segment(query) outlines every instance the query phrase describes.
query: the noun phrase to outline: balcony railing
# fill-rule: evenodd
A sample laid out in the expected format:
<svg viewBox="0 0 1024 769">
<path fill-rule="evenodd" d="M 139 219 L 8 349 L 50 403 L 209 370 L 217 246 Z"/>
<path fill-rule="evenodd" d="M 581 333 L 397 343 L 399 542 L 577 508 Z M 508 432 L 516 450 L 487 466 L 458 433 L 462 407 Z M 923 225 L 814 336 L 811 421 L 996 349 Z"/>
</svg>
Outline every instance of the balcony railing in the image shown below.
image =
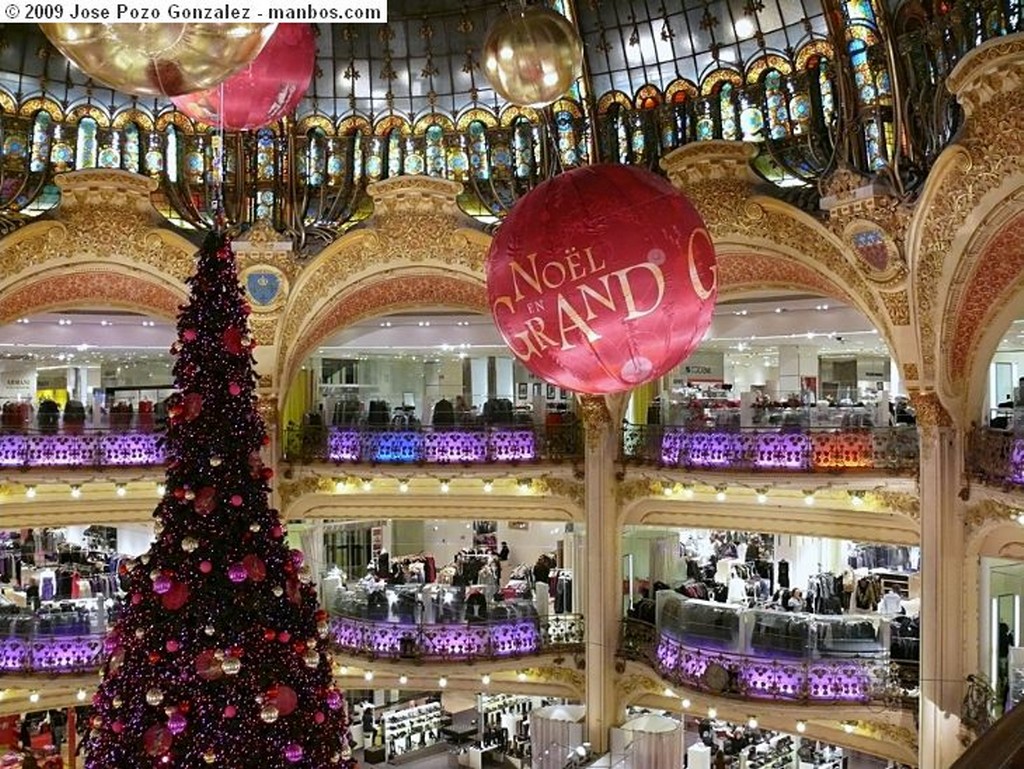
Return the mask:
<svg viewBox="0 0 1024 769">
<path fill-rule="evenodd" d="M 1007 486 L 1024 487 L 1024 434 L 978 427 L 971 436 L 967 454 L 968 470 L 973 477 L 985 483 Z"/>
<path fill-rule="evenodd" d="M 809 703 L 866 703 L 890 698 L 893 682 L 887 655 L 850 655 L 815 659 L 788 658 L 784 655 L 748 654 L 701 648 L 680 641 L 665 632 L 659 633 L 655 626 L 638 620 L 623 620 L 618 656 L 644 662 L 656 670 L 660 676 L 673 683 L 691 689 L 728 697 Z"/>
<path fill-rule="evenodd" d="M 161 465 L 164 461 L 164 450 L 162 444 L 162 433 L 140 430 L 126 431 L 85 429 L 65 432 L 47 431 L 24 431 L 0 433 L 0 468 L 114 466 L 148 466 Z"/>
<path fill-rule="evenodd" d="M 417 661 L 436 661 L 445 662 L 506 659 L 538 654 L 581 651 L 584 640 L 584 622 L 581 616 L 572 613 L 545 617 L 521 617 L 512 619 L 451 624 L 408 624 L 344 617 L 333 617 L 331 631 L 336 651 L 372 659 L 384 658 Z"/>
<path fill-rule="evenodd" d="M 581 458 L 583 449 L 580 429 L 574 425 L 544 427 L 528 424 L 471 428 L 445 427 L 372 428 L 367 426 L 341 427 L 305 426 L 286 430 L 285 459 L 301 463 L 318 462 L 388 464 L 440 464 L 525 463 L 546 460 L 555 462 Z"/>
<path fill-rule="evenodd" d="M 43 673 L 48 674 L 79 673 L 94 670 L 101 665 L 104 652 L 104 626 L 92 612 L 74 612 L 42 613 L 38 615 L 24 614 L 0 615 L 0 675 Z"/>
<path fill-rule="evenodd" d="M 918 436 L 914 427 L 838 429 L 811 428 L 690 430 L 682 427 L 649 425 L 628 425 L 623 429 L 622 462 L 690 469 L 736 471 L 844 472 L 854 470 L 877 470 L 896 473 L 914 473 L 918 467 Z"/>
</svg>

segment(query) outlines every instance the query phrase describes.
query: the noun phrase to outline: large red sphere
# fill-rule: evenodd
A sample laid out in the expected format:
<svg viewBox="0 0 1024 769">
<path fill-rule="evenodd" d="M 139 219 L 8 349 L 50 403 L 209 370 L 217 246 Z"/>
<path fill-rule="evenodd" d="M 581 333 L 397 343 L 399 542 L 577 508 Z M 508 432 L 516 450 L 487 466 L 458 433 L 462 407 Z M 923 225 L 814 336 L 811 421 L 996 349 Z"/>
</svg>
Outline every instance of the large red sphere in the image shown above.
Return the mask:
<svg viewBox="0 0 1024 769">
<path fill-rule="evenodd" d="M 486 265 L 488 298 L 495 323 L 514 354 L 536 375 L 567 390 L 591 394 L 622 393 L 667 373 L 694 350 L 708 328 L 717 295 L 717 268 L 712 241 L 700 216 L 690 202 L 663 179 L 649 172 L 622 165 L 593 165 L 555 176 L 523 197 L 505 219 L 492 242 Z"/>
<path fill-rule="evenodd" d="M 277 121 L 293 112 L 309 88 L 315 64 L 316 47 L 312 27 L 308 24 L 280 24 L 258 56 L 247 67 L 218 86 L 202 91 L 171 98 L 176 107 L 193 119 L 229 131 L 257 129 Z"/>
</svg>

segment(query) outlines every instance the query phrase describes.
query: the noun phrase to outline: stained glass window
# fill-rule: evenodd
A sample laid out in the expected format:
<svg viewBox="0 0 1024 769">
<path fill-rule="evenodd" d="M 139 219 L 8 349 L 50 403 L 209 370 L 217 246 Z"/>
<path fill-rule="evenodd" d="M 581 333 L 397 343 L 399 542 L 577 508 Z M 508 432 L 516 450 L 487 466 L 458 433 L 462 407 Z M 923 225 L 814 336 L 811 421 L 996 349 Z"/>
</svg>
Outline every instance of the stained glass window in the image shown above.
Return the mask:
<svg viewBox="0 0 1024 769">
<path fill-rule="evenodd" d="M 818 82 L 821 101 L 821 107 L 826 124 L 831 125 L 835 117 L 835 108 L 830 66 L 829 61 L 823 58 L 819 60 L 818 69 Z"/>
<path fill-rule="evenodd" d="M 772 139 L 782 139 L 789 135 L 789 114 L 787 106 L 787 100 L 782 81 L 782 75 L 777 70 L 769 70 L 764 78 L 765 100 L 767 111 L 769 134 Z"/>
<path fill-rule="evenodd" d="M 178 140 L 176 128 L 173 124 L 169 124 L 166 129 L 166 170 L 169 181 L 173 182 L 177 182 L 178 178 Z"/>
<path fill-rule="evenodd" d="M 41 110 L 37 115 L 33 124 L 31 151 L 30 170 L 36 173 L 44 171 L 49 163 L 50 143 L 50 131 L 51 119 L 49 114 Z"/>
<path fill-rule="evenodd" d="M 268 128 L 262 128 L 257 133 L 257 175 L 260 180 L 271 181 L 275 178 L 276 157 L 274 132 Z"/>
<path fill-rule="evenodd" d="M 426 168 L 428 175 L 436 177 L 445 177 L 447 172 L 446 155 L 444 141 L 444 133 L 442 127 L 438 125 L 432 125 L 425 131 L 425 143 Z"/>
<path fill-rule="evenodd" d="M 76 169 L 82 169 L 95 168 L 97 163 L 97 124 L 95 120 L 85 116 L 79 122 L 77 130 L 76 149 Z"/>
<path fill-rule="evenodd" d="M 647 144 L 643 116 L 638 112 L 633 112 L 629 117 L 630 150 L 632 154 L 632 162 L 638 164 L 644 164 L 647 160 Z M 630 162 L 628 157 L 624 162 Z"/>
<path fill-rule="evenodd" d="M 710 100 L 706 99 L 699 104 L 699 115 L 696 126 L 696 137 L 698 141 L 705 141 L 714 139 L 714 121 L 712 113 L 712 108 Z"/>
<path fill-rule="evenodd" d="M 140 136 L 138 127 L 133 123 L 128 122 L 123 129 L 123 141 L 122 166 L 124 169 L 134 173 L 138 173 L 140 169 Z"/>
<path fill-rule="evenodd" d="M 366 174 L 369 180 L 374 181 L 380 179 L 383 173 L 384 167 L 384 161 L 383 157 L 384 143 L 380 137 L 374 136 L 370 143 L 369 157 L 366 160 Z"/>
<path fill-rule="evenodd" d="M 865 142 L 865 146 L 869 167 L 873 170 L 878 170 L 885 167 L 886 162 L 882 146 L 880 133 L 878 125 L 874 120 L 866 124 L 864 128 Z"/>
<path fill-rule="evenodd" d="M 850 21 L 856 21 L 861 20 L 866 21 L 874 25 L 876 22 L 875 14 L 870 0 L 846 0 L 845 5 L 846 15 Z"/>
<path fill-rule="evenodd" d="M 580 162 L 577 152 L 577 139 L 572 114 L 565 109 L 556 113 L 555 120 L 558 137 L 558 144 L 560 161 L 564 168 L 573 168 Z"/>
<path fill-rule="evenodd" d="M 764 137 L 762 130 L 764 126 L 764 116 L 759 105 L 751 100 L 745 92 L 740 94 L 740 125 L 743 141 L 756 142 L 763 141 Z"/>
<path fill-rule="evenodd" d="M 719 100 L 721 120 L 721 127 L 722 139 L 727 140 L 737 140 L 738 136 L 736 114 L 736 106 L 733 92 L 735 87 L 729 81 L 722 84 L 719 96 Z"/>
<path fill-rule="evenodd" d="M 115 169 L 120 168 L 121 162 L 121 155 L 120 148 L 121 138 L 119 132 L 114 131 L 109 134 L 108 142 L 100 147 L 98 154 L 98 167 L 102 168 Z"/>
<path fill-rule="evenodd" d="M 325 159 L 324 145 L 327 138 L 321 128 L 314 128 L 308 132 L 308 143 L 306 155 L 306 181 L 309 186 L 317 187 L 324 183 Z"/>
<path fill-rule="evenodd" d="M 513 127 L 513 147 L 515 158 L 515 175 L 523 179 L 531 177 L 534 165 L 534 147 L 533 126 L 524 118 L 518 118 Z"/>
<path fill-rule="evenodd" d="M 274 193 L 269 190 L 263 190 L 258 193 L 257 202 L 256 213 L 257 219 L 268 219 L 272 218 L 274 207 Z"/>
<path fill-rule="evenodd" d="M 364 164 L 366 163 L 364 155 L 364 146 L 365 138 L 362 131 L 357 130 L 353 133 L 352 140 L 352 156 L 353 178 L 356 182 L 362 179 L 364 172 Z M 340 156 L 332 156 L 329 170 L 332 176 L 338 175 L 339 177 L 343 170 L 342 160 Z"/>
<path fill-rule="evenodd" d="M 475 176 L 480 179 L 487 179 L 490 175 L 490 170 L 488 154 L 488 141 L 486 127 L 482 121 L 477 120 L 469 123 L 469 160 L 470 166 Z"/>
<path fill-rule="evenodd" d="M 675 147 L 676 143 L 677 127 L 675 122 L 676 114 L 680 110 L 674 106 L 668 106 L 661 109 L 658 116 L 659 136 L 662 150 L 667 151 Z"/>
<path fill-rule="evenodd" d="M 160 142 L 159 137 L 155 132 L 149 136 L 149 147 L 145 156 L 145 165 L 147 173 L 153 176 L 157 176 L 163 171 L 164 165 L 164 155 L 160 147 Z M 169 150 L 169 141 L 168 143 L 168 152 Z"/>
<path fill-rule="evenodd" d="M 623 111 L 617 105 L 614 109 L 612 124 L 612 134 L 613 150 L 618 161 L 624 164 L 629 162 L 629 158 L 630 140 L 625 118 L 623 116 Z"/>
<path fill-rule="evenodd" d="M 388 134 L 387 141 L 387 174 L 388 178 L 395 177 L 401 175 L 403 167 L 403 143 L 400 129 L 396 127 L 392 129 Z"/>
</svg>

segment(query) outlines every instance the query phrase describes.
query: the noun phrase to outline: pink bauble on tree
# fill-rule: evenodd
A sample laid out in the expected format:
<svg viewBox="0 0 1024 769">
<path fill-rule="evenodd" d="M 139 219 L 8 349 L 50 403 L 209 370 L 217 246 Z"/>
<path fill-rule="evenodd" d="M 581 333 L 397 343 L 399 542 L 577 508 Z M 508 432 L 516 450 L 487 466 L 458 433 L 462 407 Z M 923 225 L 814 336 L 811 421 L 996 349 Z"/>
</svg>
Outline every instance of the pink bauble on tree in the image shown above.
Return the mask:
<svg viewBox="0 0 1024 769">
<path fill-rule="evenodd" d="M 668 373 L 695 349 L 709 326 L 717 295 L 717 268 L 713 245 L 702 219 L 691 203 L 665 180 L 649 172 L 625 165 L 593 165 L 560 174 L 536 187 L 518 202 L 495 234 L 486 262 L 488 298 L 494 321 L 513 353 L 536 375 L 567 390 L 596 395 L 625 392 Z"/>
<path fill-rule="evenodd" d="M 273 123 L 292 113 L 309 88 L 315 64 L 316 48 L 312 28 L 309 24 L 280 24 L 260 54 L 247 67 L 218 86 L 199 92 L 173 97 L 176 108 L 193 119 L 229 131 L 254 130 Z"/>
</svg>

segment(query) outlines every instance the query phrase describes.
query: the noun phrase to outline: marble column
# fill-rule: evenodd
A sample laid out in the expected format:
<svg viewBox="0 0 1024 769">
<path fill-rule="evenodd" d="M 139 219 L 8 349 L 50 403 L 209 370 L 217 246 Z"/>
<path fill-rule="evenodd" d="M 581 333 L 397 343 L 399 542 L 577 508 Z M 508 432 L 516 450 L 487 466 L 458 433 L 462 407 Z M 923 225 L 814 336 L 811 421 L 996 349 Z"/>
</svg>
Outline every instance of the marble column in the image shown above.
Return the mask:
<svg viewBox="0 0 1024 769">
<path fill-rule="evenodd" d="M 581 399 L 580 411 L 586 432 L 585 487 L 585 570 L 586 587 L 585 608 L 586 632 L 586 733 L 593 750 L 599 754 L 608 750 L 610 728 L 621 722 L 615 687 L 615 660 L 621 615 L 621 543 L 614 492 L 615 482 L 615 464 L 620 437 L 619 429 L 628 399 L 628 393 L 605 397 L 585 396 Z"/>
<path fill-rule="evenodd" d="M 963 569 L 965 554 L 965 538 L 963 524 L 958 513 L 958 494 L 963 465 L 962 444 L 958 433 L 936 393 L 913 393 L 920 437 L 921 582 L 919 766 L 931 769 L 947 769 L 963 751 L 958 736 L 960 729 L 960 711 L 965 683 L 963 628 L 964 597 Z"/>
</svg>

